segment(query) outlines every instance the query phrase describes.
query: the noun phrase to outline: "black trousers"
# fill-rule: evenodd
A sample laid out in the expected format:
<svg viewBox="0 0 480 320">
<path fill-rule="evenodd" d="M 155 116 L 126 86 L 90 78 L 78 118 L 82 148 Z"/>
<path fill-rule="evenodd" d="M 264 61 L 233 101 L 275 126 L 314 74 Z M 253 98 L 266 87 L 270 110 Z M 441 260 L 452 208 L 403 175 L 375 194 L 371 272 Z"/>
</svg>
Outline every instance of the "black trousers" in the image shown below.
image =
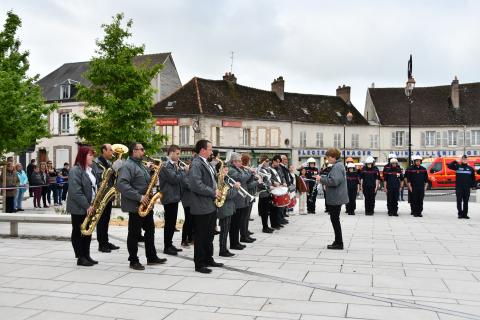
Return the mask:
<svg viewBox="0 0 480 320">
<path fill-rule="evenodd" d="M 249 203 L 251 204 L 247 207 L 245 209 L 242 213 L 242 215 L 240 219 L 240 235 L 241 239 L 245 239 L 249 237 L 248 233 L 248 229 L 250 214 L 252 207 L 252 203 Z"/>
<path fill-rule="evenodd" d="M 172 239 L 175 231 L 178 211 L 178 202 L 174 202 L 176 203 L 164 204 L 164 211 L 165 209 L 164 218 L 165 223 L 164 228 L 164 248 L 167 248 L 173 245 Z"/>
<path fill-rule="evenodd" d="M 213 258 L 214 249 L 213 247 L 214 233 L 216 225 L 216 210 L 208 214 L 200 215 L 192 215 L 194 224 L 195 243 L 194 246 L 194 258 L 195 268 L 205 267 L 210 263 L 214 261 Z"/>
<path fill-rule="evenodd" d="M 42 186 L 42 196 L 43 206 L 46 207 L 47 205 L 47 196 L 49 193 L 49 186 Z M 48 197 L 48 199 L 51 199 L 49 197 Z M 49 200 L 49 204 L 50 204 L 50 200 Z"/>
<path fill-rule="evenodd" d="M 333 229 L 334 229 L 335 239 L 334 243 L 337 244 L 343 244 L 341 225 L 339 217 L 340 217 L 341 205 L 327 205 L 327 208 L 330 215 L 330 218 Z"/>
<path fill-rule="evenodd" d="M 269 206 L 270 210 L 270 218 L 271 226 L 274 227 L 280 227 L 280 216 L 282 215 L 281 210 L 282 208 L 274 206 L 271 202 Z"/>
<path fill-rule="evenodd" d="M 229 234 L 230 240 L 230 246 L 234 246 L 240 244 L 239 237 L 239 233 L 242 220 L 243 216 L 247 214 L 248 214 L 248 207 L 243 207 L 245 208 L 238 208 L 234 213 L 231 220 L 230 230 Z"/>
<path fill-rule="evenodd" d="M 66 201 L 66 199 L 68 191 L 68 182 L 66 182 L 63 184 L 62 191 L 62 195 L 61 197 L 62 201 Z"/>
<path fill-rule="evenodd" d="M 413 215 L 420 214 L 422 213 L 423 209 L 423 202 L 425 193 L 425 189 L 423 188 L 416 188 L 418 189 L 413 189 L 410 196 L 410 201 L 411 211 Z"/>
<path fill-rule="evenodd" d="M 375 203 L 375 195 L 376 197 L 375 191 L 375 187 L 373 187 L 365 186 L 364 188 L 363 186 L 363 190 L 365 205 L 365 212 L 368 213 L 374 213 Z"/>
<path fill-rule="evenodd" d="M 11 196 L 7 196 L 6 199 L 6 212 L 9 213 L 13 213 L 15 208 L 14 207 L 15 200 L 15 196 L 9 197 Z"/>
<path fill-rule="evenodd" d="M 358 188 L 356 187 L 354 188 L 348 188 L 348 193 L 349 201 L 347 205 L 346 206 L 346 212 L 349 213 L 354 213 L 356 209 L 356 204 L 357 190 Z"/>
<path fill-rule="evenodd" d="M 97 240 L 100 246 L 105 246 L 109 244 L 109 240 L 108 233 L 110 218 L 111 218 L 112 204 L 113 201 L 109 201 L 109 202 L 106 206 L 101 216 L 97 225 L 96 233 L 97 235 Z"/>
<path fill-rule="evenodd" d="M 307 195 L 307 212 L 314 213 L 315 213 L 316 205 L 317 193 L 317 188 L 315 188 L 312 186 L 310 186 L 309 189 L 310 190 L 308 194 Z"/>
<path fill-rule="evenodd" d="M 192 216 L 190 211 L 190 207 L 184 207 L 185 220 L 182 229 L 182 242 L 189 242 L 193 241 L 193 225 Z"/>
<path fill-rule="evenodd" d="M 468 215 L 468 205 L 470 194 L 470 189 L 468 188 L 456 188 L 456 194 L 457 206 L 458 216 L 460 217 L 464 217 Z"/>
<path fill-rule="evenodd" d="M 387 193 L 387 209 L 389 214 L 397 214 L 398 210 L 398 201 L 400 189 L 398 188 L 388 188 Z"/>
<path fill-rule="evenodd" d="M 91 236 L 85 236 L 81 234 L 80 227 L 84 220 L 87 214 L 81 215 L 73 215 L 72 213 L 71 218 L 72 229 L 71 238 L 72 246 L 74 250 L 75 256 L 76 258 L 83 257 L 90 257 L 90 250 Z"/>
<path fill-rule="evenodd" d="M 268 218 L 270 214 L 270 197 L 262 197 L 264 198 L 259 198 L 258 205 L 258 211 L 260 218 L 261 216 L 262 223 L 262 227 L 265 229 L 269 228 L 268 225 Z M 270 222 L 272 226 L 274 224 L 270 215 Z"/>
<path fill-rule="evenodd" d="M 153 209 L 145 217 L 141 217 L 137 212 L 130 212 L 129 215 L 128 230 L 127 243 L 127 247 L 129 254 L 128 260 L 131 262 L 138 262 L 139 260 L 137 255 L 138 251 L 138 240 L 141 235 L 141 228 L 145 231 L 144 235 L 145 243 L 145 250 L 147 261 L 151 261 L 157 258 L 157 254 L 156 249 L 154 243 L 154 238 L 155 228 L 154 224 Z"/>
<path fill-rule="evenodd" d="M 219 247 L 220 253 L 223 253 L 228 251 L 227 246 L 227 240 L 230 227 L 231 221 L 232 216 L 230 216 L 219 219 L 220 232 L 219 239 Z"/>
</svg>

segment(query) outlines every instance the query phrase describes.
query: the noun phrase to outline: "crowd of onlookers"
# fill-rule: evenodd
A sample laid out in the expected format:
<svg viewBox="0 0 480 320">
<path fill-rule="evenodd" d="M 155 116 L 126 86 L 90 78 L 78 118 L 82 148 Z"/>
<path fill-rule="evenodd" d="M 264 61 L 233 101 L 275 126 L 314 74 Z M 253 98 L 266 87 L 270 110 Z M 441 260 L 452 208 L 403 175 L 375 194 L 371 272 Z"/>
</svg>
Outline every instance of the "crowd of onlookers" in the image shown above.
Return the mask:
<svg viewBox="0 0 480 320">
<path fill-rule="evenodd" d="M 55 169 L 51 161 L 41 162 L 37 165 L 35 159 L 32 159 L 25 172 L 21 163 L 14 164 L 13 158 L 7 158 L 6 169 L 6 185 L 2 187 L 6 188 L 6 212 L 10 213 L 20 211 L 24 211 L 22 204 L 25 197 L 25 194 L 28 190 L 30 198 L 33 198 L 33 203 L 35 208 L 40 208 L 42 207 L 47 208 L 52 205 L 52 197 L 54 206 L 61 206 L 66 199 L 68 188 L 69 162 L 64 163 L 63 169 Z M 2 174 L 0 181 L 4 180 Z"/>
</svg>

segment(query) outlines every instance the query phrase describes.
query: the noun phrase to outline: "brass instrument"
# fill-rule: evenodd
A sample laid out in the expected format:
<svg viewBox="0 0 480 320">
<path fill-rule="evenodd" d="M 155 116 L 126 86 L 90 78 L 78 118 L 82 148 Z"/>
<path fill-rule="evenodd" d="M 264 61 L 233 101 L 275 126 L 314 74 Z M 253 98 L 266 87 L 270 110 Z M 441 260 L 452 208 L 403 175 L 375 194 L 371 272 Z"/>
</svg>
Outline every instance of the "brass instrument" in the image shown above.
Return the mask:
<svg viewBox="0 0 480 320">
<path fill-rule="evenodd" d="M 221 160 L 219 160 L 220 164 L 220 167 L 218 171 L 217 186 L 217 190 L 221 192 L 221 196 L 220 199 L 215 199 L 215 205 L 219 208 L 223 206 L 227 196 L 229 190 L 232 185 L 229 186 L 229 185 L 225 183 L 225 175 L 223 170 L 224 168 L 224 162 Z"/>
<path fill-rule="evenodd" d="M 154 162 L 154 172 L 152 176 L 146 192 L 145 195 L 149 198 L 149 202 L 146 207 L 142 202 L 138 209 L 138 213 L 141 217 L 145 217 L 153 208 L 156 202 L 162 198 L 163 194 L 159 191 L 153 194 L 153 188 L 157 185 L 161 168 L 163 167 L 163 162 L 159 159 L 154 159 L 148 156 L 143 157 Z"/>
<path fill-rule="evenodd" d="M 248 202 L 253 202 L 255 201 L 255 197 L 253 196 L 246 190 L 242 187 L 240 186 L 238 191 L 239 193 L 243 198 L 246 198 L 250 201 Z M 227 174 L 226 175 L 228 184 L 231 186 L 237 182 L 237 181 L 232 178 Z"/>
<path fill-rule="evenodd" d="M 179 167 L 184 170 L 189 167 L 186 163 L 179 159 L 178 162 Z"/>
<path fill-rule="evenodd" d="M 114 171 L 112 168 L 107 168 L 102 175 L 102 181 L 98 189 L 92 204 L 94 210 L 91 214 L 86 216 L 80 228 L 82 235 L 86 236 L 90 236 L 93 232 L 100 219 L 103 212 L 108 203 L 112 200 L 115 195 L 117 191 L 115 184 L 112 187 L 108 188 L 108 185 Z M 112 148 L 116 154 L 117 159 L 121 159 L 121 158 L 124 153 L 128 153 L 128 147 L 121 144 L 113 144 Z"/>
</svg>

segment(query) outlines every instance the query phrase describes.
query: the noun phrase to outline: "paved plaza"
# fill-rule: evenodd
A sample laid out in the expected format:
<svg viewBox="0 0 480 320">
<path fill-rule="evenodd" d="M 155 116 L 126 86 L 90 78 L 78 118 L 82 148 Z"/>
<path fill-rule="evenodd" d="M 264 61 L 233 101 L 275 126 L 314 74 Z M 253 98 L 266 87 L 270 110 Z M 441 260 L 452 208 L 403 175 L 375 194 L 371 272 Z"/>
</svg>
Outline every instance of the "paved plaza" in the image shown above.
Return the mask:
<svg viewBox="0 0 480 320">
<path fill-rule="evenodd" d="M 108 254 L 97 252 L 97 242 L 92 240 L 92 257 L 99 260 L 99 264 L 91 268 L 77 267 L 70 241 L 0 237 L 0 318 L 11 320 L 23 319 L 44 320 L 173 319 L 265 319 L 337 320 L 342 318 L 355 319 L 416 319 L 429 320 L 480 319 L 480 213 L 480 204 L 471 203 L 471 220 L 457 220 L 454 202 L 425 202 L 424 218 L 415 218 L 409 215 L 408 203 L 400 202 L 400 217 L 387 217 L 385 201 L 378 201 L 374 217 L 358 214 L 354 216 L 341 215 L 345 251 L 328 251 L 325 246 L 333 241 L 333 233 L 328 216 L 323 211 L 323 201 L 318 200 L 316 215 L 295 215 L 290 218 L 290 224 L 280 231 L 272 234 L 261 233 L 260 218 L 255 213 L 251 228 L 257 241 L 230 259 L 214 258 L 226 264 L 226 268 L 215 268 L 211 274 L 205 275 L 194 272 L 192 258 L 194 248 L 186 249 L 177 257 L 168 256 L 168 264 L 160 266 L 147 266 L 145 271 L 134 271 L 128 268 L 126 245 L 127 228 L 123 227 L 111 227 L 111 242 L 121 246 L 120 250 Z M 69 238 L 70 225 L 19 224 L 20 235 L 56 236 Z M 157 228 L 156 241 L 159 256 L 163 246 L 163 230 Z M 0 234 L 9 234 L 9 224 L 0 223 Z M 180 234 L 176 232 L 174 242 L 179 246 Z M 145 263 L 144 251 L 140 249 L 141 262 Z M 218 255 L 218 239 L 215 238 L 215 251 Z M 358 201 L 359 213 L 363 212 L 362 203 Z"/>
</svg>

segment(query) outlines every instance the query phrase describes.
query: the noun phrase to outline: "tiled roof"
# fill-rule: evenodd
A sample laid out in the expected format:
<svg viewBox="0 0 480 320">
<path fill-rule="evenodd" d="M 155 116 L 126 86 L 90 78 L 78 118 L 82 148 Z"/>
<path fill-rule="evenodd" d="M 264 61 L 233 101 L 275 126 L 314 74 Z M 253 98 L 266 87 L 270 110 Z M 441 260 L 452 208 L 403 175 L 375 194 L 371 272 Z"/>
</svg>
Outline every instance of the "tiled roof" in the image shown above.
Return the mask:
<svg viewBox="0 0 480 320">
<path fill-rule="evenodd" d="M 451 86 L 417 87 L 413 90 L 413 101 L 411 115 L 412 125 L 417 126 L 426 126 L 424 125 L 437 126 L 480 125 L 480 83 L 459 84 L 459 108 L 455 109 L 452 105 L 450 98 L 451 94 Z M 371 98 L 381 125 L 393 125 L 404 126 L 408 125 L 408 103 L 405 95 L 404 88 L 369 88 L 369 94 Z"/>
<path fill-rule="evenodd" d="M 175 92 L 155 105 L 152 111 L 155 116 L 204 115 L 235 118 L 269 120 L 311 122 L 325 124 L 342 124 L 343 120 L 335 114 L 339 112 L 344 115 L 350 111 L 353 115 L 352 124 L 363 125 L 369 124 L 353 105 L 345 103 L 341 98 L 334 96 L 292 93 L 285 92 L 283 101 L 273 92 L 249 87 L 225 80 L 209 80 L 195 77 Z"/>
<path fill-rule="evenodd" d="M 42 87 L 42 91 L 45 101 L 56 101 L 60 99 L 60 90 L 59 85 L 68 81 L 80 82 L 82 84 L 87 86 L 91 83 L 82 76 L 88 70 L 89 64 L 89 60 L 84 62 L 66 63 L 57 69 L 41 79 L 37 82 Z M 151 54 L 139 56 L 134 59 L 134 64 L 142 64 L 148 61 L 153 65 L 159 64 L 163 64 L 170 55 L 172 53 L 161 53 L 157 54 Z M 70 99 L 70 101 L 74 101 L 74 99 Z"/>
</svg>

